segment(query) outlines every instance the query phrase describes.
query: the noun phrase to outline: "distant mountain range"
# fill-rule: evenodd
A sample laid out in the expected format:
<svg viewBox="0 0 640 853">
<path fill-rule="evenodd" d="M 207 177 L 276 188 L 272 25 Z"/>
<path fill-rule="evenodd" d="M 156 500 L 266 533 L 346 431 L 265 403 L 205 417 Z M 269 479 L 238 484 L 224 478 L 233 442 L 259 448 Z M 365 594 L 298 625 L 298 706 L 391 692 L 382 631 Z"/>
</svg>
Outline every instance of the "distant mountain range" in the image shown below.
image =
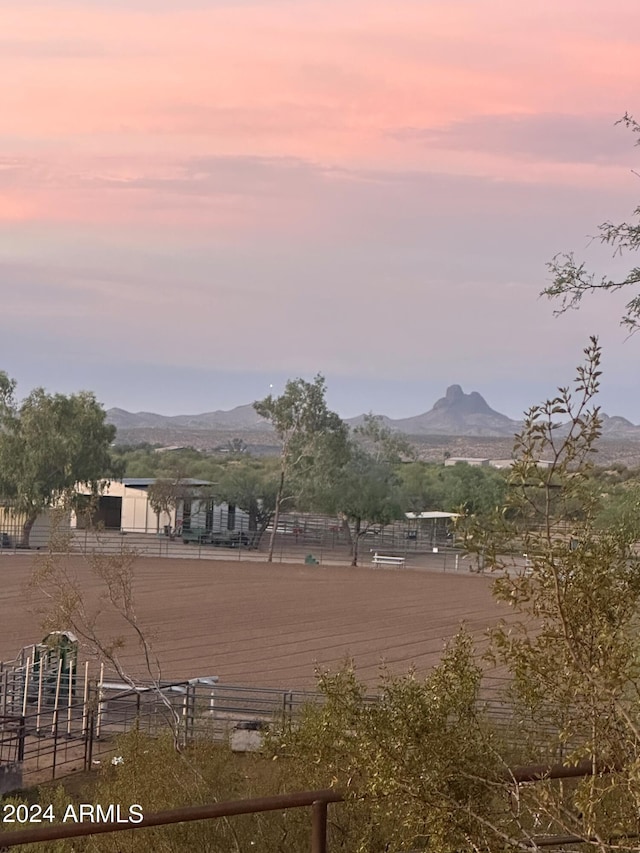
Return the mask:
<svg viewBox="0 0 640 853">
<path fill-rule="evenodd" d="M 107 410 L 107 420 L 119 430 L 140 429 L 181 429 L 214 431 L 245 430 L 271 432 L 272 428 L 268 422 L 258 416 L 252 405 L 248 404 L 226 411 L 221 410 L 197 415 L 187 415 L 167 416 L 146 412 L 131 413 L 122 409 L 114 408 Z"/>
<path fill-rule="evenodd" d="M 451 385 L 430 410 L 409 418 L 393 419 L 381 415 L 382 421 L 388 428 L 407 435 L 422 436 L 430 435 L 492 437 L 512 437 L 522 424 L 492 409 L 478 392 L 464 393 L 460 385 Z M 173 429 L 200 431 L 271 432 L 271 425 L 257 415 L 251 404 L 224 411 L 220 410 L 196 415 L 165 416 L 147 412 L 131 413 L 118 408 L 107 410 L 107 420 L 122 431 L 136 430 Z M 602 433 L 604 438 L 627 439 L 640 439 L 640 428 L 623 417 L 602 415 L 603 422 Z M 365 415 L 346 420 L 352 427 L 363 423 Z"/>
</svg>

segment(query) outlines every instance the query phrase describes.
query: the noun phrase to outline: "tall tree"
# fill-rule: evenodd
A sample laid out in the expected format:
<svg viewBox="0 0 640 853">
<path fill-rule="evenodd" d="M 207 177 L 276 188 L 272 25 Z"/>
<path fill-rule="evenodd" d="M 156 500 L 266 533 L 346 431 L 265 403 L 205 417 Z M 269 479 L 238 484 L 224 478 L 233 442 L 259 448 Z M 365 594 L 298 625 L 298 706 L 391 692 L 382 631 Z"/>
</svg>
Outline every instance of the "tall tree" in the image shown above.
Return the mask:
<svg viewBox="0 0 640 853">
<path fill-rule="evenodd" d="M 273 460 L 256 460 L 249 457 L 231 461 L 225 467 L 220 480 L 219 487 L 221 497 L 229 503 L 248 513 L 249 548 L 258 548 L 265 531 L 274 516 L 279 482 L 279 474 L 272 464 Z"/>
<path fill-rule="evenodd" d="M 70 506 L 80 485 L 97 494 L 104 480 L 119 473 L 112 459 L 110 446 L 115 436 L 116 428 L 106 422 L 106 413 L 93 394 L 85 391 L 73 395 L 47 394 L 43 388 L 34 389 L 20 404 L 15 399 L 15 382 L 0 371 L 0 496 L 22 519 L 22 545 L 28 548 L 31 531 L 39 513 L 47 507 L 63 503 Z"/>
<path fill-rule="evenodd" d="M 318 509 L 336 514 L 349 541 L 352 565 L 357 567 L 362 539 L 373 526 L 383 526 L 403 515 L 402 498 L 397 470 L 400 460 L 409 456 L 411 452 L 409 445 L 381 424 L 378 418 L 367 416 L 362 426 L 357 428 L 339 449 L 329 446 L 329 451 L 323 455 L 312 484 L 310 502 Z"/>
<path fill-rule="evenodd" d="M 162 477 L 157 479 L 149 486 L 147 491 L 149 503 L 156 514 L 158 531 L 160 530 L 161 516 L 165 513 L 167 525 L 171 534 L 171 528 L 175 526 L 175 512 L 185 500 L 190 500 L 201 495 L 201 490 L 195 490 L 189 485 L 184 476 L 177 474 L 175 476 L 167 478 Z M 200 499 L 210 499 L 208 497 Z"/>
<path fill-rule="evenodd" d="M 584 295 L 599 291 L 614 291 L 640 285 L 640 266 L 633 267 L 622 277 L 597 276 L 588 270 L 585 262 L 578 261 L 573 253 L 563 253 L 556 256 L 548 265 L 552 278 L 552 283 L 542 291 L 543 295 L 560 299 L 560 308 L 556 313 L 562 314 L 569 309 L 578 307 Z M 614 256 L 640 250 L 640 205 L 633 212 L 634 221 L 615 223 L 606 221 L 598 227 L 597 241 L 612 248 Z M 635 294 L 626 305 L 621 324 L 634 332 L 640 325 L 640 294 Z M 631 116 L 626 113 L 618 123 L 622 123 L 633 133 L 639 135 L 634 144 L 640 146 L 640 124 Z"/>
<path fill-rule="evenodd" d="M 343 529 L 349 536 L 352 566 L 358 566 L 362 538 L 374 527 L 382 527 L 401 517 L 403 513 L 402 499 L 397 476 L 393 466 L 384 460 L 377 460 L 356 444 L 352 449 L 350 458 L 334 481 L 331 498 L 334 510 L 343 521 Z"/>
<path fill-rule="evenodd" d="M 283 394 L 278 397 L 269 396 L 253 404 L 256 411 L 260 416 L 271 422 L 281 442 L 280 467 L 273 521 L 273 527 L 269 543 L 268 562 L 272 561 L 276 534 L 280 515 L 285 500 L 291 497 L 313 468 L 317 455 L 328 442 L 340 443 L 346 439 L 347 428 L 339 416 L 328 408 L 325 400 L 326 386 L 324 377 L 318 374 L 311 383 L 299 378 L 287 381 Z"/>
</svg>

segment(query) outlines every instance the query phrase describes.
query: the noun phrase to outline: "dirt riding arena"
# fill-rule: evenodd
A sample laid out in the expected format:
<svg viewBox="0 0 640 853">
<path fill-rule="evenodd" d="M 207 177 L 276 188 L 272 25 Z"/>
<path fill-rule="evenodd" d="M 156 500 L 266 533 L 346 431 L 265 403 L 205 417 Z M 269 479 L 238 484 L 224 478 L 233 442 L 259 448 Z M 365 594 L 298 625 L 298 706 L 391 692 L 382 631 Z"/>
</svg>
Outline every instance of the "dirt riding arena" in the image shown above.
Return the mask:
<svg viewBox="0 0 640 853">
<path fill-rule="evenodd" d="M 315 666 L 335 668 L 348 656 L 354 657 L 360 677 L 374 687 L 382 661 L 393 671 L 404 672 L 412 663 L 421 674 L 431 668 L 441 655 L 444 642 L 454 634 L 462 621 L 483 646 L 486 628 L 508 614 L 491 599 L 490 578 L 467 572 L 453 573 L 342 566 L 278 564 L 239 561 L 140 558 L 135 566 L 134 592 L 138 619 L 162 664 L 162 678 L 183 679 L 216 674 L 224 683 L 297 689 L 313 688 Z M 35 558 L 30 554 L 15 554 L 0 557 L 0 660 L 13 659 L 21 647 L 43 639 L 42 618 L 37 612 L 43 598 L 25 591 Z M 100 586 L 81 557 L 65 558 L 69 569 L 80 578 L 90 609 L 99 607 Z M 98 626 L 102 637 L 125 634 L 123 623 L 105 605 Z M 130 638 L 121 656 L 129 672 L 143 675 L 140 650 Z"/>
</svg>

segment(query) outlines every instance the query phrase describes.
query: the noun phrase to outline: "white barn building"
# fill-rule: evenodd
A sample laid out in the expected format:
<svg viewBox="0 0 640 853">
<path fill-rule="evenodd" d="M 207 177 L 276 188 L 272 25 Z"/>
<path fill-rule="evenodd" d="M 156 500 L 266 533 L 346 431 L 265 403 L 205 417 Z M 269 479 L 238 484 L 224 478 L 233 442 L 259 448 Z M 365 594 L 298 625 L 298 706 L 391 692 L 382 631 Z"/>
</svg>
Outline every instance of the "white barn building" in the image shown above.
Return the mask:
<svg viewBox="0 0 640 853">
<path fill-rule="evenodd" d="M 187 531 L 197 528 L 208 531 L 248 530 L 248 514 L 225 502 L 216 502 L 213 490 L 214 486 L 210 481 L 185 478 L 179 484 L 189 492 L 189 497 L 180 498 L 175 509 L 158 513 L 153 509 L 149 497 L 149 487 L 156 483 L 156 478 L 124 478 L 120 481 L 111 481 L 97 498 L 95 508 L 91 514 L 91 523 L 100 525 L 107 529 L 118 530 L 122 532 L 157 533 L 167 527 L 173 530 Z M 88 524 L 82 513 L 72 513 L 71 528 L 82 529 Z"/>
</svg>

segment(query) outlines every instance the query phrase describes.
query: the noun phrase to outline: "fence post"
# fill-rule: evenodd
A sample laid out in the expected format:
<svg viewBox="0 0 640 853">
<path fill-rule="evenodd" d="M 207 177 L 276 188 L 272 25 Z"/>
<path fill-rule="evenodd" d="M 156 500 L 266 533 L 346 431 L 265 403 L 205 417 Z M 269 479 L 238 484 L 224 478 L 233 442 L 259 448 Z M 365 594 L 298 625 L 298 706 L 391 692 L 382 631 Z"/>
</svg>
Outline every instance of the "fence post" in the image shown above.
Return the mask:
<svg viewBox="0 0 640 853">
<path fill-rule="evenodd" d="M 290 690 L 283 692 L 282 703 L 283 725 L 289 727 L 291 726 L 293 714 L 293 691 Z"/>
<path fill-rule="evenodd" d="M 86 732 L 89 691 L 89 677 L 88 673 L 89 661 L 85 661 L 83 694 L 82 715 L 82 735 L 84 736 Z"/>
<path fill-rule="evenodd" d="M 189 686 L 191 698 L 190 709 L 190 716 L 191 740 L 195 740 L 196 726 L 197 686 L 195 683 Z"/>
<path fill-rule="evenodd" d="M 2 715 L 5 716 L 7 715 L 8 698 L 9 690 L 9 668 L 3 670 L 2 704 Z"/>
<path fill-rule="evenodd" d="M 39 658 L 38 667 L 39 670 L 38 675 L 38 689 L 37 700 L 36 723 L 36 734 L 40 736 L 41 726 L 41 713 L 42 709 L 43 687 L 44 667 L 45 657 L 43 653 L 41 653 Z"/>
<path fill-rule="evenodd" d="M 54 699 L 54 706 L 52 726 L 51 730 L 53 735 L 57 731 L 57 727 L 59 708 L 60 692 L 62 673 L 63 660 L 61 656 L 58 661 L 57 675 L 56 680 Z"/>
<path fill-rule="evenodd" d="M 92 769 L 93 742 L 94 730 L 94 713 L 93 708 L 88 713 L 86 724 L 86 728 L 83 733 L 85 738 L 84 763 L 84 771 Z"/>
<path fill-rule="evenodd" d="M 74 660 L 70 658 L 68 666 L 68 684 L 67 707 L 67 727 L 66 731 L 67 737 L 71 737 L 72 725 L 73 692 L 74 678 Z"/>
<path fill-rule="evenodd" d="M 31 658 L 30 654 L 27 658 L 24 670 L 23 697 L 22 695 L 22 715 L 26 716 L 27 712 L 28 696 L 29 680 L 31 676 Z"/>
<path fill-rule="evenodd" d="M 311 853 L 326 853 L 327 849 L 327 802 L 324 800 L 315 800 L 312 805 L 312 823 L 311 846 Z"/>
<path fill-rule="evenodd" d="M 97 697 L 97 715 L 95 731 L 95 737 L 99 739 L 101 732 L 101 727 L 103 718 L 106 708 L 103 696 L 104 668 L 104 663 L 101 663 L 100 672 L 100 679 L 98 685 L 96 685 Z"/>
<path fill-rule="evenodd" d="M 18 749 L 17 760 L 20 762 L 24 761 L 25 750 L 26 730 L 26 722 L 25 717 L 26 716 L 22 715 L 19 720 L 18 737 Z"/>
</svg>

